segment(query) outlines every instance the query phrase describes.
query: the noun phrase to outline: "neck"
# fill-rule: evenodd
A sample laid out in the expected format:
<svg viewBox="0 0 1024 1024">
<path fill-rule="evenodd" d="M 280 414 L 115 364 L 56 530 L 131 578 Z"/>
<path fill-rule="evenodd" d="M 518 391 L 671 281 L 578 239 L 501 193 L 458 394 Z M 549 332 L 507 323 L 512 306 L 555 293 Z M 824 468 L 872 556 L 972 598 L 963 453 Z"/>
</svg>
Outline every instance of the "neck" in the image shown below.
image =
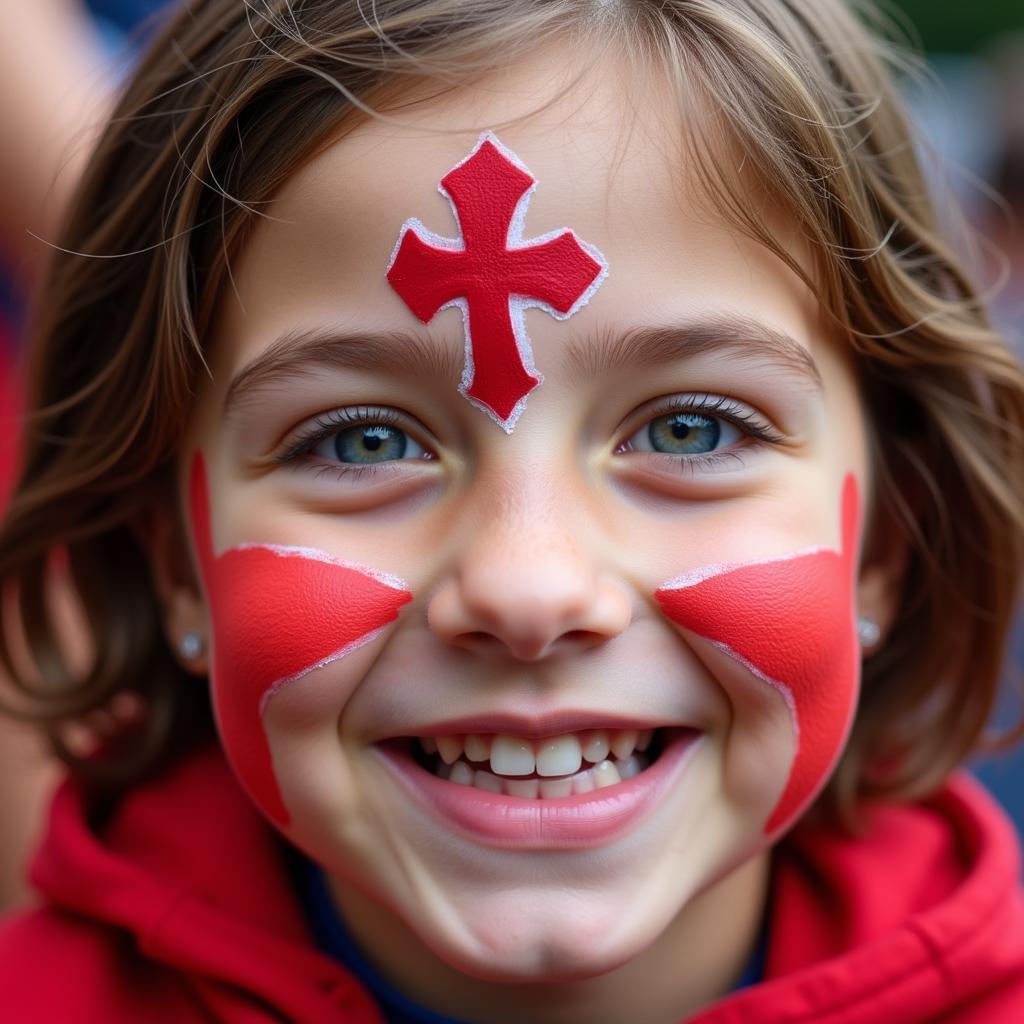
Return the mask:
<svg viewBox="0 0 1024 1024">
<path fill-rule="evenodd" d="M 639 955 L 614 970 L 592 978 L 567 982 L 495 983 L 468 976 L 437 958 L 394 914 L 355 890 L 333 879 L 330 884 L 334 901 L 357 943 L 380 974 L 412 1000 L 437 1013 L 465 1020 L 485 1020 L 490 1024 L 517 1024 L 526 1018 L 535 1024 L 618 1024 L 625 1019 L 634 1024 L 664 1024 L 685 1017 L 731 990 L 741 976 L 756 945 L 767 897 L 769 857 L 766 852 L 750 860 L 684 906 L 663 933 Z"/>
</svg>

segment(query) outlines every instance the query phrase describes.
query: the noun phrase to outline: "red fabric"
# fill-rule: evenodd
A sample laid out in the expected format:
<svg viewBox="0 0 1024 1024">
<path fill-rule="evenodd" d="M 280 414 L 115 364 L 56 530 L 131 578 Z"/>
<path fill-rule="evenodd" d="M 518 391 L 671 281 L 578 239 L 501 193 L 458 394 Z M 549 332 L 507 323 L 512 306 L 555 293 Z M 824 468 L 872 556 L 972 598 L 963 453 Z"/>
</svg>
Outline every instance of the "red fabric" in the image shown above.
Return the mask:
<svg viewBox="0 0 1024 1024">
<path fill-rule="evenodd" d="M 13 918 L 0 931 L 0 1005 L 3 1019 L 71 1024 L 180 1024 L 212 1020 L 243 1024 L 329 1022 L 384 1024 L 371 1001 L 347 972 L 316 951 L 298 906 L 293 899 L 276 837 L 239 789 L 218 749 L 209 747 L 125 799 L 100 837 L 86 826 L 84 801 L 75 785 L 66 782 L 54 798 L 48 835 L 32 866 L 31 879 L 47 900 L 46 908 Z"/>
<path fill-rule="evenodd" d="M 49 835 L 33 866 L 33 880 L 47 902 L 42 909 L 13 918 L 0 931 L 0 988 L 4 1020 L 90 1024 L 224 1021 L 233 1024 L 338 1024 L 380 1024 L 369 996 L 345 969 L 316 952 L 288 883 L 278 841 L 239 789 L 219 752 L 208 747 L 125 799 L 100 833 L 87 827 L 80 792 L 67 783 L 55 798 Z M 1001 812 L 975 783 L 961 777 L 926 805 L 878 810 L 865 837 L 853 841 L 802 825 L 778 849 L 774 874 L 767 979 L 692 1018 L 692 1024 L 778 1024 L 783 1022 L 999 1024 L 1024 1019 L 1024 922 L 1016 838 Z"/>
</svg>

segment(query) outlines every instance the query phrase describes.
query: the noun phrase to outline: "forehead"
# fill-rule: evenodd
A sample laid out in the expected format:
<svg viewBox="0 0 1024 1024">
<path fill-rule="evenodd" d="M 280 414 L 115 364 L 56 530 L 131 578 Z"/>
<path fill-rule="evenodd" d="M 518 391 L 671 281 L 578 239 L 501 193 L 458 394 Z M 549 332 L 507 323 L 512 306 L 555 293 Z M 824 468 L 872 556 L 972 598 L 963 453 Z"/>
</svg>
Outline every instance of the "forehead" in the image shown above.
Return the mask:
<svg viewBox="0 0 1024 1024">
<path fill-rule="evenodd" d="M 751 317 L 802 339 L 816 332 L 817 310 L 801 281 L 765 249 L 727 227 L 708 205 L 699 170 L 685 158 L 684 133 L 701 130 L 699 109 L 686 113 L 661 85 L 621 66 L 606 65 L 579 76 L 541 57 L 535 62 L 436 99 L 421 102 L 383 120 L 365 120 L 288 179 L 232 266 L 234 287 L 226 293 L 219 322 L 216 361 L 228 376 L 281 337 L 300 329 L 327 326 L 344 332 L 404 330 L 418 325 L 384 276 L 403 222 L 414 216 L 435 234 L 455 238 L 459 228 L 437 184 L 473 147 L 482 129 L 492 129 L 537 179 L 522 229 L 526 239 L 567 227 L 605 253 L 610 275 L 589 307 L 573 319 L 572 330 L 530 320 L 530 333 L 539 359 L 543 346 L 564 344 L 573 334 L 613 332 L 724 312 Z M 456 358 L 463 342 L 455 311 L 439 316 L 427 331 Z M 790 225 L 764 209 L 776 235 L 792 251 L 798 244 Z"/>
</svg>

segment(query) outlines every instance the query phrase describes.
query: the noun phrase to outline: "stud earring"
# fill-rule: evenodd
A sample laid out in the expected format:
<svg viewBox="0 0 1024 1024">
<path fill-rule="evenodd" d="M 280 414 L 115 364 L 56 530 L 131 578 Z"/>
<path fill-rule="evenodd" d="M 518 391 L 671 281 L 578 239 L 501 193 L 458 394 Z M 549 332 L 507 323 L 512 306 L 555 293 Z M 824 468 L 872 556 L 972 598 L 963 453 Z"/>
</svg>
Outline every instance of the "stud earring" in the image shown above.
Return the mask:
<svg viewBox="0 0 1024 1024">
<path fill-rule="evenodd" d="M 188 631 L 181 636 L 179 643 L 179 650 L 182 657 L 189 661 L 194 660 L 202 655 L 205 647 L 203 636 L 199 632 L 193 631 Z"/>
<path fill-rule="evenodd" d="M 866 648 L 874 646 L 880 638 L 881 634 L 881 630 L 879 624 L 871 617 L 862 615 L 858 617 L 857 624 L 857 634 L 861 646 Z"/>
</svg>

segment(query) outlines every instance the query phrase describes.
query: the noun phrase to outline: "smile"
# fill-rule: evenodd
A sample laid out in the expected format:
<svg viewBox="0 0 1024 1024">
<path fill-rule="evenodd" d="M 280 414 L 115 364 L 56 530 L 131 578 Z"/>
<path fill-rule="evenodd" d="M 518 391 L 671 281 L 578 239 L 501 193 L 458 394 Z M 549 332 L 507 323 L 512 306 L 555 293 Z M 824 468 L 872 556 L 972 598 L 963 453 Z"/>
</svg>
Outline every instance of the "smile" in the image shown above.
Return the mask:
<svg viewBox="0 0 1024 1024">
<path fill-rule="evenodd" d="M 671 790 L 699 745 L 701 731 L 685 727 L 667 727 L 651 730 L 601 730 L 529 740 L 514 736 L 478 734 L 396 738 L 371 746 L 408 797 L 442 823 L 478 843 L 497 848 L 566 849 L 602 845 L 627 832 Z"/>
<path fill-rule="evenodd" d="M 420 737 L 413 749 L 417 762 L 440 778 L 459 784 L 526 799 L 552 799 L 582 794 L 611 786 L 637 775 L 649 766 L 661 752 L 663 730 L 658 730 L 658 742 L 652 746 L 654 730 L 593 730 L 536 740 L 508 735 L 480 735 Z"/>
</svg>

